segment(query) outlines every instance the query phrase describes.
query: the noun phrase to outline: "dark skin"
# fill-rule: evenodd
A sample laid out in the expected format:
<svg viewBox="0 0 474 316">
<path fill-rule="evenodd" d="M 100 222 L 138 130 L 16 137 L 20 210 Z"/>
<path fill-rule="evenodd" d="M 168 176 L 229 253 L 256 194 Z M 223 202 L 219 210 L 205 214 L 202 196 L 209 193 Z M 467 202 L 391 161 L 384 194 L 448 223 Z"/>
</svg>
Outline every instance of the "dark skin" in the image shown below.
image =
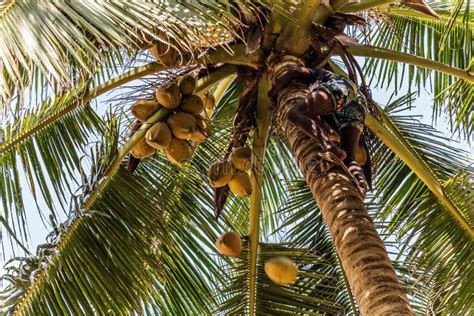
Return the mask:
<svg viewBox="0 0 474 316">
<path fill-rule="evenodd" d="M 335 106 L 330 96 L 325 92 L 321 90 L 311 91 L 306 98 L 292 108 L 287 114 L 287 118 L 293 125 L 297 126 L 309 136 L 314 138 L 318 136 L 311 133 L 313 124 L 312 118 L 331 113 L 335 111 Z M 369 189 L 362 170 L 355 160 L 357 148 L 358 148 L 361 135 L 359 129 L 353 126 L 346 126 L 339 131 L 341 139 L 341 150 L 329 140 L 323 142 L 331 153 L 337 156 L 348 168 L 351 173 L 357 180 L 361 189 L 365 192 Z M 291 81 L 297 79 L 306 79 L 311 76 L 311 72 L 308 68 L 302 67 L 289 70 L 283 77 L 279 78 L 269 93 L 270 97 L 275 98 L 278 92 Z"/>
</svg>

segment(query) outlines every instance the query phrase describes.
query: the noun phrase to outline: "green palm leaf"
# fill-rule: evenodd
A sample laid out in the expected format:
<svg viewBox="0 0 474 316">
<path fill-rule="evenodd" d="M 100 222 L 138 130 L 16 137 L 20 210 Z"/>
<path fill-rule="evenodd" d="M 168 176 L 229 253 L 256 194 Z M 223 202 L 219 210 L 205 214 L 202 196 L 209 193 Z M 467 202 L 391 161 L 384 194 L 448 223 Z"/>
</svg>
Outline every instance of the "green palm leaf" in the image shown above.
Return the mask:
<svg viewBox="0 0 474 316">
<path fill-rule="evenodd" d="M 375 20 L 371 27 L 371 31 L 367 33 L 362 32 L 364 42 L 374 46 L 425 58 L 432 60 L 464 70 L 469 75 L 468 69 L 470 65 L 473 48 L 472 42 L 474 27 L 473 17 L 469 10 L 469 1 L 466 2 L 459 0 L 451 8 L 447 2 L 431 3 L 432 8 L 441 16 L 439 20 L 406 8 L 394 7 L 381 8 L 380 11 L 385 18 Z M 453 118 L 450 123 L 453 130 L 463 133 L 466 138 L 470 138 L 472 130 L 473 119 L 471 115 L 473 102 L 465 94 L 472 95 L 473 80 L 463 81 L 439 72 L 432 73 L 426 69 L 387 60 L 375 59 L 368 59 L 365 65 L 366 75 L 381 88 L 392 85 L 396 92 L 401 86 L 403 81 L 409 80 L 409 90 L 414 87 L 426 89 L 433 92 L 435 101 L 433 105 L 433 110 L 436 117 L 444 113 Z M 460 90 L 459 85 L 468 90 Z"/>
<path fill-rule="evenodd" d="M 374 157 L 378 172 L 376 179 L 378 190 L 376 194 L 376 202 L 379 208 L 377 217 L 388 222 L 387 232 L 399 236 L 402 249 L 406 249 L 408 253 L 407 263 L 411 262 L 422 270 L 447 282 L 462 275 L 463 279 L 455 279 L 456 288 L 438 289 L 431 303 L 440 308 L 446 307 L 447 302 L 454 304 L 453 293 L 466 293 L 466 289 L 473 280 L 469 277 L 473 268 L 465 262 L 471 262 L 473 242 L 470 234 L 448 215 L 445 208 L 407 166 L 385 148 L 379 147 Z M 454 147 L 447 145 L 445 140 L 430 126 L 421 124 L 412 118 L 394 113 L 391 118 L 403 136 L 413 149 L 425 162 L 430 170 L 443 185 L 443 190 L 467 222 L 472 223 L 472 178 L 472 165 L 466 153 Z M 451 304 L 448 310 L 463 312 L 462 308 L 468 306 L 469 295 L 456 297 L 459 302 L 458 308 Z M 387 109 L 395 112 L 399 110 L 395 105 Z M 403 106 L 403 100 L 397 106 Z"/>
</svg>

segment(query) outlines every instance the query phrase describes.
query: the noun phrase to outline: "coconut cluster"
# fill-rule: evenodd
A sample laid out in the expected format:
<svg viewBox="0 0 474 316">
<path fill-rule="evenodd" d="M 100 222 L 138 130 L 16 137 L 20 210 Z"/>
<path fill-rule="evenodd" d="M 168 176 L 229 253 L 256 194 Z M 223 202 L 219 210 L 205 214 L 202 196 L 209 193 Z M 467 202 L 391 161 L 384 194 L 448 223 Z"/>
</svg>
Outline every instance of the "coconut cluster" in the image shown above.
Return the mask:
<svg viewBox="0 0 474 316">
<path fill-rule="evenodd" d="M 252 192 L 252 188 L 249 174 L 248 173 L 251 167 L 252 161 L 252 153 L 249 147 L 244 146 L 242 147 L 238 147 L 233 149 L 227 160 L 219 161 L 211 165 L 208 172 L 208 176 L 211 186 L 216 188 L 228 185 L 231 192 L 240 197 L 248 197 Z"/>
<path fill-rule="evenodd" d="M 136 158 L 145 158 L 154 154 L 158 150 L 164 150 L 167 157 L 172 163 L 179 164 L 188 162 L 191 158 L 193 153 L 193 149 L 189 142 L 201 142 L 207 139 L 210 134 L 210 126 L 205 118 L 202 114 L 205 108 L 204 101 L 197 95 L 193 94 L 195 89 L 196 82 L 192 76 L 184 76 L 177 82 L 171 82 L 157 88 L 154 99 L 138 100 L 131 108 L 132 114 L 141 122 L 146 122 L 161 107 L 173 110 L 165 122 L 159 122 L 154 124 L 147 132 L 144 139 L 137 144 L 130 152 Z"/>
</svg>

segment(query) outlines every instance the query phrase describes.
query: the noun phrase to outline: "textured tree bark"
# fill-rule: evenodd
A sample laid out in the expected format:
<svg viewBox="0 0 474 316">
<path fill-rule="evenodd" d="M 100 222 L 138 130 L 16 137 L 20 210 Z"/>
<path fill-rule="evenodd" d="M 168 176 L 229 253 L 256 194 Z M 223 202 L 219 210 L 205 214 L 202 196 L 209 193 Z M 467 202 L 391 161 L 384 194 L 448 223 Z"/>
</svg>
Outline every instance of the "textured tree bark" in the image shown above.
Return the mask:
<svg viewBox="0 0 474 316">
<path fill-rule="evenodd" d="M 353 181 L 341 168 L 335 167 L 325 176 L 316 178 L 314 172 L 321 148 L 303 132 L 294 126 L 286 120 L 286 114 L 297 101 L 308 93 L 307 87 L 300 83 L 294 82 L 279 92 L 277 101 L 279 117 L 281 125 L 284 129 L 293 154 L 301 171 L 305 178 L 328 226 L 347 278 L 360 310 L 363 315 L 414 315 L 407 298 L 397 278 L 383 243 L 378 234 Z M 301 65 L 301 60 L 290 58 L 272 68 L 271 75 L 272 82 L 279 77 L 291 66 Z"/>
</svg>

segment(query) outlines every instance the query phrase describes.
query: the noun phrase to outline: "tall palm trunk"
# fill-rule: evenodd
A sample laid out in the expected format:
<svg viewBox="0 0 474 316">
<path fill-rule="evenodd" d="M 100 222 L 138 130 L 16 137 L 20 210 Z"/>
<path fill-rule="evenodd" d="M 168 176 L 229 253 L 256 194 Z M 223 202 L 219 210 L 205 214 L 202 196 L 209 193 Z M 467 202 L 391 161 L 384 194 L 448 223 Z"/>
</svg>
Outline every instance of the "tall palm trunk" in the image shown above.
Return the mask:
<svg viewBox="0 0 474 316">
<path fill-rule="evenodd" d="M 282 126 L 285 130 L 291 149 L 300 169 L 306 180 L 329 228 L 338 254 L 352 291 L 363 315 L 413 315 L 406 296 L 399 283 L 384 246 L 370 218 L 356 186 L 348 175 L 340 167 L 335 167 L 325 176 L 317 178 L 314 170 L 321 148 L 304 133 L 286 120 L 286 115 L 289 109 L 299 100 L 307 94 L 307 89 L 304 85 L 294 82 L 279 92 L 278 103 L 278 109 Z M 291 58 L 273 68 L 271 73 L 272 79 L 280 77 L 289 67 L 298 65 L 299 61 Z"/>
</svg>

